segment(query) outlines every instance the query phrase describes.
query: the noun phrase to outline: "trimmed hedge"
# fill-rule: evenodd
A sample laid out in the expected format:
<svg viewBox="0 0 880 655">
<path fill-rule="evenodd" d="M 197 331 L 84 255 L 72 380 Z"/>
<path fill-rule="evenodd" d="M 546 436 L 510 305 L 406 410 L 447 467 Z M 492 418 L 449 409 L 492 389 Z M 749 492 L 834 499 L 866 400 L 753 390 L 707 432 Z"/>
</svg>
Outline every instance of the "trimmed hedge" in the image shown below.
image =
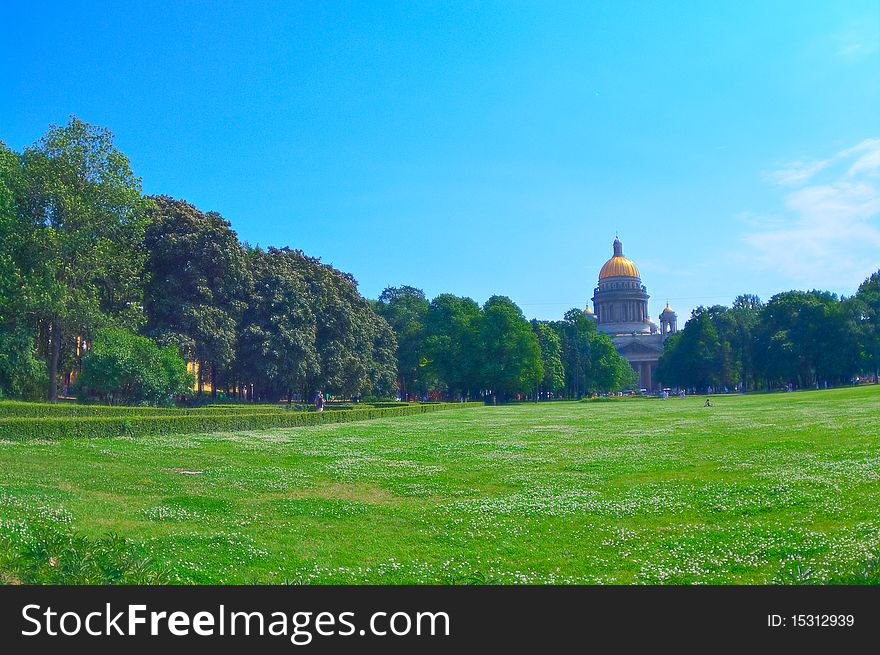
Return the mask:
<svg viewBox="0 0 880 655">
<path fill-rule="evenodd" d="M 484 403 L 445 403 L 412 405 L 387 408 L 364 408 L 319 412 L 303 412 L 281 411 L 248 414 L 198 413 L 179 415 L 164 415 L 151 412 L 139 415 L 33 418 L 0 418 L 0 439 L 14 440 L 107 437 L 125 436 L 132 437 L 155 435 L 298 427 L 340 422 L 346 422 L 420 414 L 447 409 L 480 406 Z"/>
<path fill-rule="evenodd" d="M 299 412 L 306 411 L 306 407 L 300 404 L 289 407 L 285 404 L 267 405 L 232 404 L 224 405 L 212 405 L 201 407 L 163 408 L 147 406 L 118 406 L 65 403 L 54 404 L 16 401 L 0 401 L 0 418 L 43 418 L 88 417 L 151 416 L 169 416 L 235 414 L 265 414 L 279 412 Z M 383 403 L 356 404 L 352 403 L 327 403 L 325 410 L 372 408 L 377 407 L 393 407 L 408 406 L 408 403 L 391 404 Z"/>
</svg>

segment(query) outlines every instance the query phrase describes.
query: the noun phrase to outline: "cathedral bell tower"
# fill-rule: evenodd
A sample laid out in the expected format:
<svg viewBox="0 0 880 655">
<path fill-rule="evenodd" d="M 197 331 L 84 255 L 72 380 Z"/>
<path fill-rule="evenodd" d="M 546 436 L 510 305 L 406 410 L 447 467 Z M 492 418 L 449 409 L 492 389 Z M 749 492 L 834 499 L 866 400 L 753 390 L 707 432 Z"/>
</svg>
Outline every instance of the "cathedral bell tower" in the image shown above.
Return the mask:
<svg viewBox="0 0 880 655">
<path fill-rule="evenodd" d="M 671 308 L 668 302 L 659 317 L 660 321 L 660 331 L 664 338 L 669 335 L 677 332 L 677 315 Z"/>
</svg>

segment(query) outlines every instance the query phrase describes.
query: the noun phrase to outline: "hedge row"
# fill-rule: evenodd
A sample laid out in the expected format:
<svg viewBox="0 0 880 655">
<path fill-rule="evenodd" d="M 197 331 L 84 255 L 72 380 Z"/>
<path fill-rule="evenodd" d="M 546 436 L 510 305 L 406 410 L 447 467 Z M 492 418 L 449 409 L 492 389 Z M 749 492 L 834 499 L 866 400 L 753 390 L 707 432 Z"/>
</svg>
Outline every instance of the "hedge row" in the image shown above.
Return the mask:
<svg viewBox="0 0 880 655">
<path fill-rule="evenodd" d="M 199 413 L 269 413 L 275 411 L 283 411 L 282 406 L 260 405 L 233 405 L 192 408 L 164 408 L 145 406 L 119 406 L 79 404 L 66 402 L 55 404 L 13 401 L 2 401 L 0 405 L 0 417 L 37 418 L 135 416 L 175 416 Z"/>
<path fill-rule="evenodd" d="M 48 418 L 81 417 L 164 416 L 234 414 L 266 414 L 276 412 L 304 411 L 304 405 L 295 405 L 290 409 L 286 404 L 268 405 L 254 405 L 242 404 L 214 405 L 192 408 L 162 408 L 143 406 L 124 406 L 88 405 L 69 403 L 54 404 L 13 401 L 1 401 L 0 406 L 0 418 Z M 363 407 L 394 407 L 407 406 L 409 403 L 372 403 L 360 405 L 348 403 L 328 403 L 325 409 L 359 409 Z"/>
<path fill-rule="evenodd" d="M 482 406 L 482 403 L 445 403 L 410 405 L 401 407 L 381 408 L 364 408 L 319 412 L 273 412 L 257 414 L 191 414 L 175 416 L 151 414 L 109 417 L 0 418 L 0 438 L 11 440 L 130 436 L 135 437 L 155 435 L 196 433 L 310 426 L 328 423 L 357 421 L 410 415 L 464 407 Z"/>
</svg>

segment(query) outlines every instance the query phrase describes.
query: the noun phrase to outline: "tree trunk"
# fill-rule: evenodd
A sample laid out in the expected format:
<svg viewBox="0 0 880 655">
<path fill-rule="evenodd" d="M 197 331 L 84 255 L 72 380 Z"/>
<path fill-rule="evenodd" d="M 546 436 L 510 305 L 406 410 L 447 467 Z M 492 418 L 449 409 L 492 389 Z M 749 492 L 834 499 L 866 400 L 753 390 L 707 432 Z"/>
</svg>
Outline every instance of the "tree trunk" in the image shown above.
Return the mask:
<svg viewBox="0 0 880 655">
<path fill-rule="evenodd" d="M 57 319 L 53 319 L 50 329 L 50 349 L 48 367 L 49 382 L 48 393 L 48 400 L 52 403 L 56 403 L 58 390 L 57 385 L 58 367 L 60 358 L 61 334 L 61 329 Z"/>
<path fill-rule="evenodd" d="M 210 370 L 211 378 L 211 395 L 212 399 L 216 399 L 217 394 L 216 381 L 216 364 L 212 362 L 211 365 L 211 372 Z"/>
</svg>

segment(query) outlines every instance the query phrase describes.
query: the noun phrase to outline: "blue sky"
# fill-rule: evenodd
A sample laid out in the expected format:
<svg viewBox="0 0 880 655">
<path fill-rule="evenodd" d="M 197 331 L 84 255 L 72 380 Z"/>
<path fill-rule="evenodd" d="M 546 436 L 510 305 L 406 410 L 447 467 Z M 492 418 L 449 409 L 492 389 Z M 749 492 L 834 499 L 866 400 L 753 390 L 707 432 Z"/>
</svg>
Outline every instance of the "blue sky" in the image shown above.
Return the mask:
<svg viewBox="0 0 880 655">
<path fill-rule="evenodd" d="M 356 275 L 362 294 L 375 298 L 386 285 L 412 284 L 431 296 L 449 291 L 484 302 L 493 293 L 511 296 L 529 317 L 559 318 L 566 309 L 586 304 L 616 232 L 641 270 L 656 318 L 667 298 L 684 319 L 697 304 L 728 303 L 741 291 L 767 296 L 792 288 L 822 288 L 849 295 L 880 263 L 880 1 L 546 2 L 77 3 L 5 4 L 0 17 L 0 140 L 19 150 L 71 114 L 112 129 L 148 193 L 167 193 L 226 216 L 242 239 L 254 244 L 295 247 Z"/>
</svg>

